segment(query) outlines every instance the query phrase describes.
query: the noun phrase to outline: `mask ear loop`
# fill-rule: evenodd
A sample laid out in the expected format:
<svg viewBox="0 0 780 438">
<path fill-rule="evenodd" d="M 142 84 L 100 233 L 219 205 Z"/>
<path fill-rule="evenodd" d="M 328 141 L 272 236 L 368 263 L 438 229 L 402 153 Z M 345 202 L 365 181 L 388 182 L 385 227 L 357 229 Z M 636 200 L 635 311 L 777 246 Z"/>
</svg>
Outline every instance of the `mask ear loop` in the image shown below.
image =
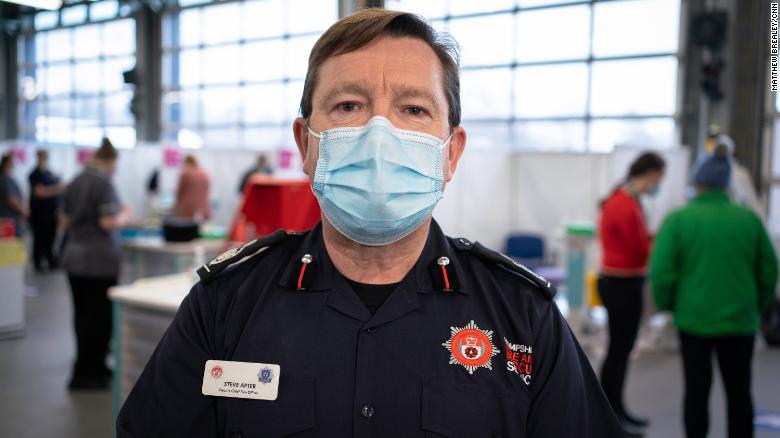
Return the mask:
<svg viewBox="0 0 780 438">
<path fill-rule="evenodd" d="M 441 143 L 440 148 L 441 149 L 443 150 L 450 142 L 454 134 L 454 133 L 450 135 L 445 141 Z"/>
<path fill-rule="evenodd" d="M 322 139 L 322 135 L 315 132 L 308 126 L 307 127 L 308 131 L 311 135 L 315 137 L 315 138 Z"/>
</svg>

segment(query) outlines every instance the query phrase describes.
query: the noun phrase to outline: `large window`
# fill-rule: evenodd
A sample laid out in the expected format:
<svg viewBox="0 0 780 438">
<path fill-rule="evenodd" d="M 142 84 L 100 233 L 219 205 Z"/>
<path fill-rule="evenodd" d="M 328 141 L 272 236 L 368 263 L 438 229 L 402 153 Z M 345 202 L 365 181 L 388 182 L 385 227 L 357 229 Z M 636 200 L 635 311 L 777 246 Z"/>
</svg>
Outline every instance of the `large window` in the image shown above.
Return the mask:
<svg viewBox="0 0 780 438">
<path fill-rule="evenodd" d="M 243 147 L 269 149 L 290 143 L 291 122 L 297 116 L 310 50 L 320 34 L 338 18 L 338 0 L 248 0 L 182 8 L 165 13 L 163 24 L 163 137 L 186 147 Z"/>
<path fill-rule="evenodd" d="M 124 84 L 123 73 L 135 65 L 135 22 L 131 19 L 123 18 L 117 1 L 105 1 L 64 8 L 58 12 L 46 12 L 35 15 L 34 30 L 23 34 L 18 38 L 19 112 L 20 138 L 51 144 L 99 145 L 102 135 L 108 135 L 117 146 L 132 146 L 135 142 L 134 120 L 130 112 L 132 89 Z"/>
<path fill-rule="evenodd" d="M 573 0 L 432 0 L 423 2 L 412 0 L 385 0 L 386 8 L 415 12 L 427 18 L 437 29 L 449 32 L 461 46 L 463 124 L 470 132 L 470 145 L 540 150 L 609 151 L 618 143 L 648 147 L 669 147 L 677 144 L 675 117 L 677 104 L 678 49 L 680 0 L 577 1 Z"/>
</svg>

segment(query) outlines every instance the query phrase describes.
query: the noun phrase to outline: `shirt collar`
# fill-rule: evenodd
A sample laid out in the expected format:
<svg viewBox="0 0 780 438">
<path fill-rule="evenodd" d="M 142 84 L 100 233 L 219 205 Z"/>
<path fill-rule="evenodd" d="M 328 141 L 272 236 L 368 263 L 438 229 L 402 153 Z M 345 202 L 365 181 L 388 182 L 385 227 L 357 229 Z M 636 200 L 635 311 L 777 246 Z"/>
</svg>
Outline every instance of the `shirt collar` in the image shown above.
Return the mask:
<svg viewBox="0 0 780 438">
<path fill-rule="evenodd" d="M 435 220 L 432 221 L 423 251 L 417 261 L 398 286 L 422 294 L 455 293 L 466 293 L 466 289 L 461 273 L 462 268 L 453 248 Z M 318 224 L 308 232 L 302 242 L 293 252 L 280 280 L 280 286 L 293 291 L 321 291 L 333 289 L 335 285 L 348 287 L 329 257 L 322 238 L 322 223 Z"/>
<path fill-rule="evenodd" d="M 728 194 L 725 190 L 717 189 L 710 189 L 712 190 L 707 190 L 700 193 L 694 198 L 694 201 L 701 202 L 731 202 Z"/>
<path fill-rule="evenodd" d="M 84 169 L 84 172 L 87 173 L 98 176 L 102 178 L 107 180 L 110 179 L 110 176 L 93 165 L 91 164 L 87 164 Z"/>
</svg>

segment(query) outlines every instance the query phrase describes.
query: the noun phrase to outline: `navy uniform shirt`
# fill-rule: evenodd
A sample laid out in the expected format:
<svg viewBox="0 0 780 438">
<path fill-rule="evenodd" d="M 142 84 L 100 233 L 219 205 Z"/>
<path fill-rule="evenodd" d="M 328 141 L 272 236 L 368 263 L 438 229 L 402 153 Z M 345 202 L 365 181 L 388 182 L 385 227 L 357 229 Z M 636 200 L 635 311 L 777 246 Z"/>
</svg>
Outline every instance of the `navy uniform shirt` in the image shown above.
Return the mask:
<svg viewBox="0 0 780 438">
<path fill-rule="evenodd" d="M 228 261 L 217 259 L 201 270 L 207 278 L 192 288 L 123 407 L 117 421 L 118 437 L 488 437 L 618 437 L 623 435 L 588 362 L 541 281 L 476 243 L 446 237 L 434 221 L 419 261 L 373 316 L 331 262 L 323 244 L 321 225 L 306 233 L 291 235 L 279 233 L 264 242 L 262 251 L 250 244 L 241 249 L 257 253 L 252 258 L 215 275 L 219 267 L 245 256 L 241 251 Z M 211 359 L 281 365 L 278 398 L 274 401 L 205 396 L 201 394 L 205 362 Z"/>
<path fill-rule="evenodd" d="M 49 170 L 43 170 L 37 166 L 29 175 L 28 179 L 30 186 L 30 209 L 31 215 L 35 220 L 35 216 L 52 217 L 56 217 L 56 212 L 60 204 L 61 196 L 59 195 L 44 197 L 35 196 L 34 192 L 35 186 L 40 185 L 50 187 L 58 184 L 60 180 L 54 173 Z"/>
</svg>

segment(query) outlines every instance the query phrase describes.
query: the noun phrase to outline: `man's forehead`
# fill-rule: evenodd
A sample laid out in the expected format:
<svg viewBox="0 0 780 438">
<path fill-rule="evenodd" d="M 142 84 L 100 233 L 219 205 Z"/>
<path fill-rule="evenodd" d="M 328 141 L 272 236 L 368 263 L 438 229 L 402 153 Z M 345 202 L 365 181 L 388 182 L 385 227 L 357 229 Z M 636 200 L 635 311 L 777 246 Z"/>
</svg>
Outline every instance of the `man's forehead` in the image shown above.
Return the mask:
<svg viewBox="0 0 780 438">
<path fill-rule="evenodd" d="M 442 87 L 442 65 L 434 51 L 424 41 L 409 37 L 392 37 L 387 36 L 378 38 L 357 50 L 327 58 L 321 67 L 319 80 L 324 92 L 340 89 L 347 91 L 360 91 L 356 89 L 361 87 L 365 91 L 376 91 L 375 87 L 388 86 L 394 93 L 409 92 L 422 93 L 426 91 L 436 93 L 440 90 L 430 90 Z"/>
<path fill-rule="evenodd" d="M 411 36 L 402 36 L 380 35 L 361 47 L 351 51 L 330 56 L 326 58 L 325 63 L 332 62 L 342 59 L 347 59 L 367 55 L 376 59 L 385 58 L 422 58 L 431 63 L 438 60 L 434 50 L 423 40 L 419 38 Z"/>
</svg>

